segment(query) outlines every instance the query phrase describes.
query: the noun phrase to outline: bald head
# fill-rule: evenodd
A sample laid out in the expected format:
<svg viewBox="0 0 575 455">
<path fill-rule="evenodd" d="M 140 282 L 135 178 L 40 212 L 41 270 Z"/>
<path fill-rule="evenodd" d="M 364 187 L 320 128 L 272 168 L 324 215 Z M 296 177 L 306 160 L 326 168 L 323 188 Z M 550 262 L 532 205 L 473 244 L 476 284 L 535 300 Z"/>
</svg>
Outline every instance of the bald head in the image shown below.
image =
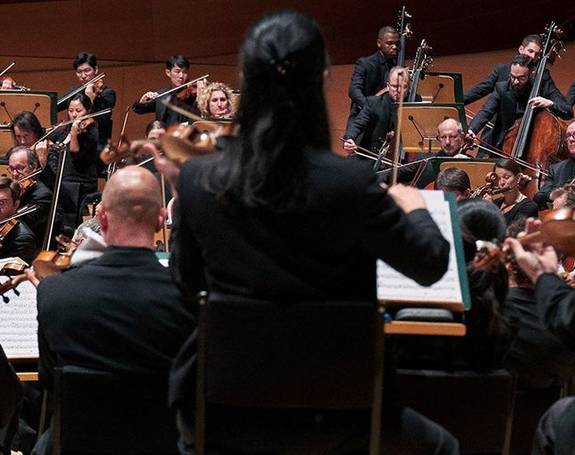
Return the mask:
<svg viewBox="0 0 575 455">
<path fill-rule="evenodd" d="M 450 156 L 456 155 L 463 145 L 464 141 L 464 137 L 461 125 L 459 122 L 451 118 L 447 118 L 438 125 L 438 139 L 440 142 L 442 150 Z"/>
<path fill-rule="evenodd" d="M 146 235 L 154 234 L 163 220 L 162 199 L 160 186 L 155 176 L 149 171 L 143 168 L 135 166 L 128 166 L 115 173 L 106 184 L 102 197 L 102 205 L 99 216 L 104 234 L 115 236 L 124 237 L 136 236 L 140 233 Z M 108 238 L 105 239 L 111 244 Z M 126 244 L 123 240 L 121 244 Z"/>
</svg>

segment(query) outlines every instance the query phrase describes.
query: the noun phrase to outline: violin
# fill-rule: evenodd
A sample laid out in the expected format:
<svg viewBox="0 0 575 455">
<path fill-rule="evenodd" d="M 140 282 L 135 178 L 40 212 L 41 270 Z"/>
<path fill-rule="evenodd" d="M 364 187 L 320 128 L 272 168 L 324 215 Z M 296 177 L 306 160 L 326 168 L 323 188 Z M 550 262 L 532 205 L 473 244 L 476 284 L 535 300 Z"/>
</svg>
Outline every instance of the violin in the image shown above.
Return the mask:
<svg viewBox="0 0 575 455">
<path fill-rule="evenodd" d="M 526 235 L 517 240 L 523 245 L 528 245 L 534 243 L 543 242 L 552 246 L 561 253 L 571 256 L 575 256 L 575 209 L 571 208 L 562 208 L 555 210 L 551 210 L 543 216 L 541 228 L 537 231 Z M 473 261 L 473 265 L 479 268 L 484 268 L 490 265 L 494 260 L 503 259 L 509 259 L 509 253 L 502 250 L 500 246 L 496 245 L 491 242 L 477 241 L 478 253 Z"/>
<path fill-rule="evenodd" d="M 482 198 L 486 195 L 493 196 L 496 191 L 501 192 L 498 186 L 499 178 L 495 172 L 491 171 L 486 174 L 485 178 L 486 184 L 479 186 L 471 193 L 470 198 Z"/>
<path fill-rule="evenodd" d="M 33 204 L 28 206 L 24 207 L 14 214 L 5 219 L 0 222 L 0 246 L 1 248 L 6 237 L 14 228 L 18 222 L 18 218 L 33 212 L 38 209 L 38 205 Z"/>
<path fill-rule="evenodd" d="M 81 120 L 78 126 L 78 133 L 81 134 L 85 133 L 88 128 L 96 122 L 93 118 L 86 118 L 83 120 Z"/>
<path fill-rule="evenodd" d="M 32 90 L 31 89 L 25 86 L 21 85 L 17 85 L 15 81 L 11 76 L 7 76 L 0 81 L 0 90 L 17 91 L 23 92 L 28 91 Z"/>
</svg>

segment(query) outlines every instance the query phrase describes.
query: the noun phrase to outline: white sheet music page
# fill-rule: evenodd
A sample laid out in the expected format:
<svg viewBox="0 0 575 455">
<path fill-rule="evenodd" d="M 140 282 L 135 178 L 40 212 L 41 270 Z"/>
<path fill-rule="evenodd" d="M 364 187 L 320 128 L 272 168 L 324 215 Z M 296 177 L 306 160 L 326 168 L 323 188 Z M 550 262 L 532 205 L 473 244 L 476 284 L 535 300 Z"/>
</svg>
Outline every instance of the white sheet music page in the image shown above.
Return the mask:
<svg viewBox="0 0 575 455">
<path fill-rule="evenodd" d="M 36 288 L 29 282 L 27 281 L 20 284 L 16 289 L 21 295 L 17 295 L 11 290 L 4 295 L 10 300 L 6 303 L 0 300 L 0 343 L 9 359 L 32 358 L 38 358 Z M 6 277 L 1 280 L 6 282 Z"/>
<path fill-rule="evenodd" d="M 452 305 L 462 303 L 463 299 L 455 248 L 452 223 L 448 201 L 445 200 L 443 192 L 439 191 L 428 191 L 422 190 L 420 191 L 426 202 L 429 211 L 444 237 L 451 244 L 448 270 L 442 278 L 430 287 L 425 287 L 418 284 L 413 280 L 396 271 L 382 261 L 377 259 L 377 296 L 379 301 L 394 302 L 404 302 L 431 303 Z M 412 259 L 417 262 L 417 257 Z"/>
</svg>

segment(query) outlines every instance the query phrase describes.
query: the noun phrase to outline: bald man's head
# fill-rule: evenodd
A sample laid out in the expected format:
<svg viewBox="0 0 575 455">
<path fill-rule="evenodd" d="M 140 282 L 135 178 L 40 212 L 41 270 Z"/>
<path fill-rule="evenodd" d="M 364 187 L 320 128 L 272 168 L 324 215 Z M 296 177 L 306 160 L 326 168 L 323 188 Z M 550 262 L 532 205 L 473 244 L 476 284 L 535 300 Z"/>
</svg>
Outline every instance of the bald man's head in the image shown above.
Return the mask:
<svg viewBox="0 0 575 455">
<path fill-rule="evenodd" d="M 443 151 L 452 156 L 458 153 L 464 142 L 464 137 L 461 125 L 459 122 L 451 118 L 447 118 L 438 125 L 438 141 L 439 139 Z"/>
<path fill-rule="evenodd" d="M 135 166 L 128 166 L 116 172 L 107 183 L 104 189 L 102 197 L 102 205 L 99 216 L 105 231 L 113 230 L 117 232 L 126 229 L 139 229 L 145 232 L 154 232 L 158 229 L 159 219 L 162 213 L 162 198 L 159 182 L 151 172 L 143 168 Z"/>
</svg>

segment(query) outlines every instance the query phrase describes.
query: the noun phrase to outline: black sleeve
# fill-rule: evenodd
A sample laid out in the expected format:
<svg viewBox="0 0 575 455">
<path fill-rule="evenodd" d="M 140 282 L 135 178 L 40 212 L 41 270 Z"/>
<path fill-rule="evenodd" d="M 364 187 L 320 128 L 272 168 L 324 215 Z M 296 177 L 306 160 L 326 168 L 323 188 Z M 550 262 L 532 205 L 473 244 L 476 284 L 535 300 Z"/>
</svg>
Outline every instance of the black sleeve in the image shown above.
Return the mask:
<svg viewBox="0 0 575 455">
<path fill-rule="evenodd" d="M 527 218 L 531 217 L 538 218 L 538 205 L 532 200 L 527 200 L 518 208 L 516 216 L 521 216 Z"/>
<path fill-rule="evenodd" d="M 533 197 L 534 202 L 538 205 L 541 210 L 547 209 L 547 203 L 550 203 L 551 201 L 549 197 L 551 192 L 559 186 L 559 182 L 557 182 L 557 178 L 555 168 L 555 166 L 550 166 L 548 170 L 548 176 L 545 181 L 543 185 L 539 190 Z"/>
<path fill-rule="evenodd" d="M 575 290 L 566 284 L 561 278 L 554 274 L 546 273 L 541 276 L 537 281 L 535 291 L 540 317 L 547 329 L 562 341 L 565 345 L 571 349 L 575 349 Z"/>
<path fill-rule="evenodd" d="M 548 99 L 550 99 L 554 104 L 550 107 L 551 111 L 563 119 L 566 120 L 573 118 L 573 113 L 572 106 L 560 92 L 551 78 L 550 78 L 545 81 L 544 85 L 543 96 Z"/>
<path fill-rule="evenodd" d="M 464 104 L 466 105 L 478 100 L 491 93 L 494 91 L 495 85 L 498 81 L 499 75 L 498 70 L 496 65 L 486 79 L 480 82 L 473 87 L 464 94 Z"/>
<path fill-rule="evenodd" d="M 443 236 L 427 210 L 423 209 L 415 210 L 406 215 L 376 182 L 376 176 L 372 175 L 360 208 L 360 214 L 362 221 L 363 231 L 360 237 L 362 247 L 368 254 L 374 254 L 399 272 L 412 279 L 421 285 L 428 286 L 436 282 L 444 275 L 448 266 L 450 245 Z M 396 245 L 402 245 L 400 250 Z"/>
<path fill-rule="evenodd" d="M 500 96 L 498 92 L 494 91 L 482 108 L 473 119 L 468 127 L 476 134 L 478 134 L 493 116 L 498 111 L 500 102 Z"/>
<path fill-rule="evenodd" d="M 135 113 L 140 114 L 151 113 L 155 112 L 156 108 L 156 101 L 155 99 L 145 103 L 141 103 L 137 101 L 132 105 L 132 109 Z"/>
<path fill-rule="evenodd" d="M 364 133 L 368 126 L 372 120 L 372 114 L 373 110 L 370 102 L 368 101 L 355 118 L 349 125 L 344 136 L 345 139 L 353 139 L 355 142 L 360 135 L 360 134 Z"/>
<path fill-rule="evenodd" d="M 1 257 L 5 258 L 8 257 L 19 257 L 30 265 L 36 256 L 37 252 L 37 244 L 36 239 L 32 232 L 25 228 L 17 224 L 13 229 L 15 230 L 14 234 L 6 237 L 5 241 L 6 245 L 3 246 L 1 250 Z"/>
<path fill-rule="evenodd" d="M 354 66 L 354 68 L 348 92 L 348 94 L 352 101 L 363 107 L 366 101 L 366 96 L 364 93 L 366 74 L 366 67 L 365 63 L 363 59 L 359 59 Z"/>
<path fill-rule="evenodd" d="M 575 81 L 574 81 L 569 88 L 566 95 L 566 99 L 568 104 L 572 107 L 575 105 Z"/>
<path fill-rule="evenodd" d="M 29 201 L 29 204 L 34 204 L 38 206 L 37 210 L 29 214 L 22 217 L 22 219 L 29 227 L 33 228 L 47 221 L 52 201 L 52 192 L 40 182 L 37 182 L 38 187 L 28 191 L 33 191 L 32 196 Z M 43 239 L 36 239 L 40 241 Z"/>
<path fill-rule="evenodd" d="M 116 92 L 112 89 L 107 87 L 98 95 L 100 99 L 99 106 L 103 109 L 114 108 L 116 103 Z"/>
<path fill-rule="evenodd" d="M 1 346 L 0 347 L 0 389 L 3 393 L 0 393 L 0 428 L 8 424 L 14 413 L 22 396 L 22 387 L 16 374 L 10 364 Z"/>
</svg>

